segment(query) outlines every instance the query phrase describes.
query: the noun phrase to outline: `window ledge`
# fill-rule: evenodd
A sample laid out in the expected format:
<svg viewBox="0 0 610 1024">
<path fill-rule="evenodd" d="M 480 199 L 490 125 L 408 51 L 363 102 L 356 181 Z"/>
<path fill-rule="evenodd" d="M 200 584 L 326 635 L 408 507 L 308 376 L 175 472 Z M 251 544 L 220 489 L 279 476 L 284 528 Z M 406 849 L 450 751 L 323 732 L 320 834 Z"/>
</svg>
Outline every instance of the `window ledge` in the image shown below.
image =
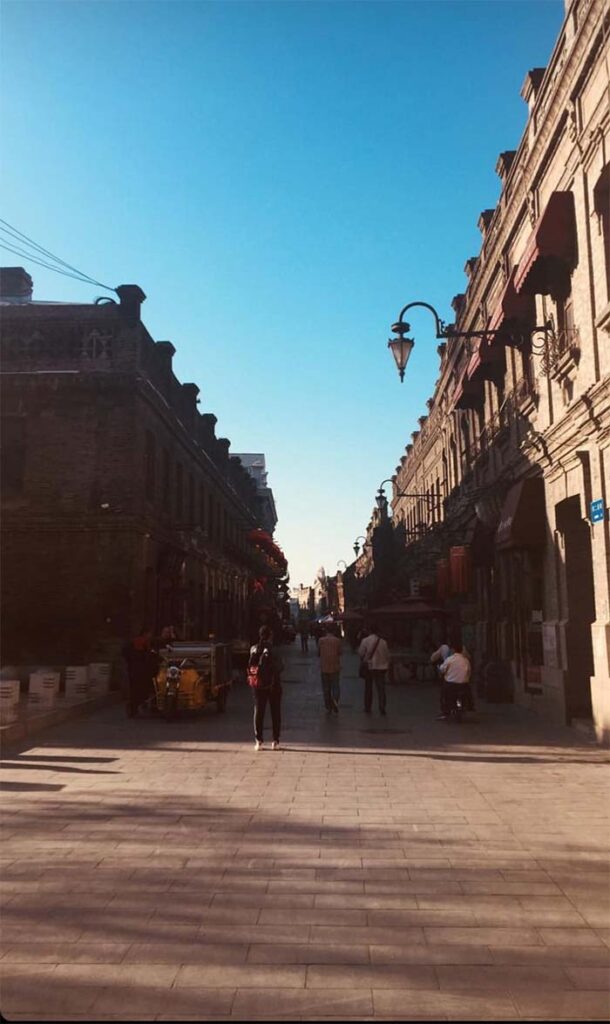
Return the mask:
<svg viewBox="0 0 610 1024">
<path fill-rule="evenodd" d="M 610 333 L 610 302 L 609 302 L 602 311 L 600 315 L 596 321 L 596 327 L 600 329 L 605 330 Z"/>
</svg>

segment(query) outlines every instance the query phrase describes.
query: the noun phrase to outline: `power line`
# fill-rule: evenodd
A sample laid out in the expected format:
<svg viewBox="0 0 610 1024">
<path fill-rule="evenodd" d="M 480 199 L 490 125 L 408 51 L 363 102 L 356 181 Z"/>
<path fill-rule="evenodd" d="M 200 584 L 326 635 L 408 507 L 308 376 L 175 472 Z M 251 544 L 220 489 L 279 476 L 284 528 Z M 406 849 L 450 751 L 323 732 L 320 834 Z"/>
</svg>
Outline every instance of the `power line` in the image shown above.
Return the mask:
<svg viewBox="0 0 610 1024">
<path fill-rule="evenodd" d="M 0 241 L 0 248 L 22 257 L 29 261 L 67 277 L 74 279 L 82 283 L 95 284 L 107 290 L 115 291 L 92 280 L 86 279 L 78 275 L 62 270 L 55 266 L 49 263 L 39 259 L 29 253 L 25 252 L 10 245 L 4 242 Z"/>
<path fill-rule="evenodd" d="M 115 291 L 115 289 L 100 282 L 79 270 L 40 245 L 4 219 L 0 218 L 0 225 L 4 225 L 4 227 L 0 227 L 0 231 L 11 236 L 21 245 L 25 244 L 34 248 L 34 250 L 70 271 L 85 283 L 93 284 L 109 291 Z M 35 261 L 33 256 L 26 252 L 21 254 Z M 49 269 L 55 269 L 60 272 L 56 267 L 48 266 Z"/>
</svg>

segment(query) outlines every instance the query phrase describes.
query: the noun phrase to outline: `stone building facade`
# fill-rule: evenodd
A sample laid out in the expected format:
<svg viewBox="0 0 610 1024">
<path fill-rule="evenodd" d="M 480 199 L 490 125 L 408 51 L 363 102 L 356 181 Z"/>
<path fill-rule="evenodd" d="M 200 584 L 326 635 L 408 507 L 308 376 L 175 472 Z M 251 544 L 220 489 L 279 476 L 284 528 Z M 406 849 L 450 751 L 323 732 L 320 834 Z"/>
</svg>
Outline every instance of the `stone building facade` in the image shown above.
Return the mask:
<svg viewBox="0 0 610 1024">
<path fill-rule="evenodd" d="M 19 267 L 0 271 L 2 332 L 2 603 L 3 660 L 17 663 L 111 659 L 127 637 L 147 625 L 155 629 L 172 622 L 183 635 L 233 637 L 251 632 L 252 599 L 267 590 L 272 603 L 277 581 L 287 572 L 284 558 L 256 542 L 261 522 L 255 482 L 230 450 L 230 440 L 215 436 L 216 416 L 199 410 L 199 389 L 195 383 L 181 383 L 172 372 L 173 345 L 168 341 L 154 341 L 139 317 L 144 294 L 135 284 L 117 287 L 118 301 L 78 304 L 32 302 L 30 277 Z"/>
<path fill-rule="evenodd" d="M 516 700 L 559 722 L 592 721 L 599 739 L 610 739 L 610 541 L 608 515 L 610 476 L 610 10 L 604 0 L 581 0 L 567 4 L 564 24 L 547 68 L 528 72 L 521 93 L 528 106 L 527 126 L 517 149 L 501 153 L 496 166 L 502 188 L 496 207 L 480 213 L 481 250 L 466 262 L 467 288 L 453 299 L 456 332 L 490 331 L 484 338 L 449 338 L 439 346 L 440 371 L 434 392 L 393 477 L 392 519 L 402 575 L 435 586 L 480 662 L 494 660 L 505 667 Z M 420 498 L 399 497 L 404 492 L 422 494 Z M 426 327 L 423 310 L 416 321 Z"/>
</svg>

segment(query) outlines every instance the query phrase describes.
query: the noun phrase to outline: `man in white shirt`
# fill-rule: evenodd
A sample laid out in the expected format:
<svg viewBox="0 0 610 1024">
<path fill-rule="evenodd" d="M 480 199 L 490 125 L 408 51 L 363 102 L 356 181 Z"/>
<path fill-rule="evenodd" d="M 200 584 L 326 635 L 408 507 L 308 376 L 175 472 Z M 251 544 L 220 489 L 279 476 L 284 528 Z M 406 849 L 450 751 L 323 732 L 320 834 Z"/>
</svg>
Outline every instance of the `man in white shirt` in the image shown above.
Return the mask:
<svg viewBox="0 0 610 1024">
<path fill-rule="evenodd" d="M 387 671 L 389 667 L 389 650 L 387 642 L 381 637 L 377 628 L 372 626 L 371 633 L 361 641 L 358 653 L 360 657 L 366 664 L 368 671 L 365 680 L 364 707 L 365 712 L 370 713 L 372 708 L 373 682 L 377 690 L 380 714 L 386 716 L 386 693 L 385 688 Z"/>
<path fill-rule="evenodd" d="M 453 686 L 469 686 L 471 675 L 471 664 L 461 644 L 457 643 L 454 646 L 454 651 L 440 666 L 439 670 L 443 677 L 440 696 L 441 713 L 438 717 L 441 721 L 447 718 L 451 706 Z"/>
</svg>

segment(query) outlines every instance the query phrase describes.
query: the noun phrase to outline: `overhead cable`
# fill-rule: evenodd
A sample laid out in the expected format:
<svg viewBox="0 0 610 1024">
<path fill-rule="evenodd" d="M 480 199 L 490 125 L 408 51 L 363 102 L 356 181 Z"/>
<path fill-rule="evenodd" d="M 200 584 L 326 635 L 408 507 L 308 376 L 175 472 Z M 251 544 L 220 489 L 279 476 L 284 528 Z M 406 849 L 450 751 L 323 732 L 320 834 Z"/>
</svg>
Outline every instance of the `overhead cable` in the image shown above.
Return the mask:
<svg viewBox="0 0 610 1024">
<path fill-rule="evenodd" d="M 5 220 L 0 217 L 0 231 L 12 238 L 20 245 L 34 248 L 34 254 L 25 252 L 18 253 L 36 262 L 36 256 L 43 256 L 69 271 L 73 274 L 65 276 L 74 276 L 85 283 L 89 283 L 110 291 L 115 291 L 115 289 L 102 283 L 79 270 L 36 242 Z M 57 267 L 47 264 L 48 268 L 59 273 L 63 272 Z"/>
</svg>

